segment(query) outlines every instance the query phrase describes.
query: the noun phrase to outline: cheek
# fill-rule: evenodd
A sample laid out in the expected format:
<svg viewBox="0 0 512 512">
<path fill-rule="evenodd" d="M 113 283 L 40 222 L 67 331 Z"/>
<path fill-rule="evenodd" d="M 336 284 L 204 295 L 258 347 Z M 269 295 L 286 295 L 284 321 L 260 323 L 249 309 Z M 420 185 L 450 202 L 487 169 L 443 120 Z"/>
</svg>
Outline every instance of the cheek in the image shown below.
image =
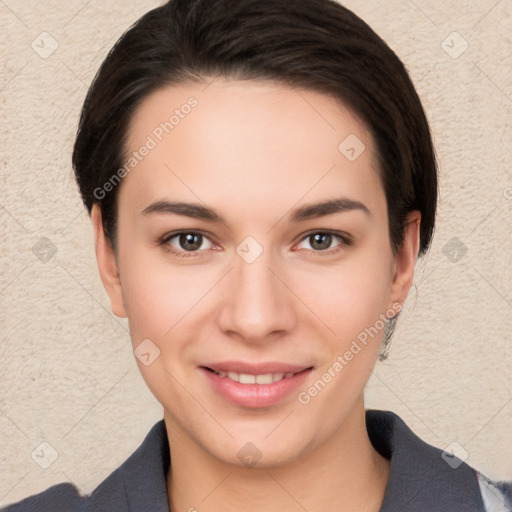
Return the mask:
<svg viewBox="0 0 512 512">
<path fill-rule="evenodd" d="M 151 255 L 149 251 L 139 250 L 134 245 L 131 251 L 125 251 L 124 258 L 120 261 L 123 295 L 129 323 L 131 341 L 136 357 L 139 345 L 151 354 L 151 360 L 147 366 L 141 358 L 138 362 L 139 369 L 148 387 L 162 404 L 167 402 L 172 395 L 173 400 L 185 407 L 177 383 L 186 381 L 191 368 L 189 364 L 191 341 L 200 338 L 200 331 L 202 324 L 199 317 L 201 300 L 211 287 L 212 276 L 205 276 L 203 272 L 185 271 L 167 264 Z"/>
<path fill-rule="evenodd" d="M 167 256 L 163 249 L 153 247 L 149 249 L 141 248 L 135 242 L 130 247 L 128 242 L 120 261 L 121 279 L 124 303 L 127 312 L 132 342 L 135 348 L 143 339 L 149 339 L 162 349 L 162 355 L 172 352 L 174 354 L 186 345 L 186 341 L 193 338 L 202 325 L 199 317 L 201 313 L 205 297 L 214 291 L 215 284 L 219 279 L 218 273 L 207 266 L 177 266 L 169 263 Z M 182 335 L 185 328 L 186 336 Z"/>
<path fill-rule="evenodd" d="M 338 338 L 341 343 L 346 343 L 365 329 L 374 325 L 380 314 L 386 311 L 389 297 L 391 281 L 390 260 L 385 258 L 378 259 L 370 255 L 366 258 L 358 256 L 357 261 L 349 262 L 326 271 L 325 269 L 316 272 L 313 280 L 311 276 L 300 285 L 299 295 L 305 298 L 305 302 L 310 308 Z"/>
</svg>

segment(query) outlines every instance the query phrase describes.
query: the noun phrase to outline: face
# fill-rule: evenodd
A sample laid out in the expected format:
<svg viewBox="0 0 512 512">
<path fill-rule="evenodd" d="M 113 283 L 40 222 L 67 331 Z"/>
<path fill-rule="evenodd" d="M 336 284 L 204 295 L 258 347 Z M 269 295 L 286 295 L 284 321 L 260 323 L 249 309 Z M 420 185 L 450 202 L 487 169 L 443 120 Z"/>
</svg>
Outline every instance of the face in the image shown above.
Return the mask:
<svg viewBox="0 0 512 512">
<path fill-rule="evenodd" d="M 100 271 L 116 315 L 128 317 L 134 352 L 145 354 L 137 363 L 148 386 L 164 408 L 167 427 L 175 437 L 220 461 L 241 466 L 246 450 L 261 467 L 287 463 L 336 437 L 356 409 L 361 413 L 362 393 L 379 353 L 385 315 L 397 310 L 408 292 L 417 251 L 418 214 L 411 214 L 403 247 L 394 255 L 389 240 L 387 207 L 371 136 L 363 124 L 342 104 L 326 95 L 267 82 L 216 80 L 209 85 L 192 83 L 164 88 L 145 99 L 131 121 L 126 158 L 135 158 L 119 189 L 118 246 L 115 257 L 103 238 L 98 208 L 93 211 Z"/>
</svg>

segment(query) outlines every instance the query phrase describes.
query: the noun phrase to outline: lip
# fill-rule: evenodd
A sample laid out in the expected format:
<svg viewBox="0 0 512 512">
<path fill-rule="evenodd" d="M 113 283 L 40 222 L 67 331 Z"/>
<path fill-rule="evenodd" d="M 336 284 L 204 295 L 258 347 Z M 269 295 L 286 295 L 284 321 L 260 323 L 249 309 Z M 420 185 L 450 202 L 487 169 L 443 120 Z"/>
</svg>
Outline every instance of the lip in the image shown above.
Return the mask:
<svg viewBox="0 0 512 512">
<path fill-rule="evenodd" d="M 279 363 L 269 363 L 255 364 L 239 362 L 227 362 L 198 367 L 215 391 L 228 401 L 238 406 L 249 408 L 260 408 L 273 406 L 282 401 L 301 385 L 313 369 L 313 367 L 309 367 Z M 241 384 L 226 377 L 222 377 L 210 370 L 242 373 L 256 375 L 271 373 L 294 373 L 293 376 L 268 384 Z"/>
<path fill-rule="evenodd" d="M 224 362 L 214 363 L 202 365 L 206 368 L 208 368 L 218 372 L 221 371 L 230 371 L 240 373 L 255 375 L 259 375 L 269 373 L 298 373 L 310 367 L 305 365 L 295 365 L 279 362 L 254 363 L 250 363 L 239 361 L 228 361 Z"/>
</svg>

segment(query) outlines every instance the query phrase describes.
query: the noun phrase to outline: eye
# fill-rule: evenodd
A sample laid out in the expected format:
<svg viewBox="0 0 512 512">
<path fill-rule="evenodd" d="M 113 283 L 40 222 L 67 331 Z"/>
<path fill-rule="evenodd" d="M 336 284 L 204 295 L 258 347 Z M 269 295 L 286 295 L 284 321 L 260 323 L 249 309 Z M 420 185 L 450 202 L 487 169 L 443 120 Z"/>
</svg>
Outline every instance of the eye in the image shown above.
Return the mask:
<svg viewBox="0 0 512 512">
<path fill-rule="evenodd" d="M 327 251 L 330 249 L 335 249 L 350 245 L 350 239 L 346 236 L 329 232 L 316 232 L 310 234 L 304 238 L 302 240 L 298 246 L 298 248 L 312 250 L 318 252 Z"/>
<path fill-rule="evenodd" d="M 212 249 L 214 245 L 210 239 L 201 233 L 193 232 L 180 232 L 166 237 L 162 240 L 162 244 L 166 244 L 172 247 L 177 252 L 199 252 L 197 251 Z"/>
</svg>

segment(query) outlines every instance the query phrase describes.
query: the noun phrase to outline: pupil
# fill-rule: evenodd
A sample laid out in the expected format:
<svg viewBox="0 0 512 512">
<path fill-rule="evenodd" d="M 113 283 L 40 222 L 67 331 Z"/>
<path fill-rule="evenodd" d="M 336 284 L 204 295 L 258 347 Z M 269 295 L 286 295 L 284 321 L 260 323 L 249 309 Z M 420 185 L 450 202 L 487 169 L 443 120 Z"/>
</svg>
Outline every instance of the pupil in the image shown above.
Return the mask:
<svg viewBox="0 0 512 512">
<path fill-rule="evenodd" d="M 191 251 L 199 249 L 202 243 L 202 235 L 190 233 L 180 235 L 180 244 L 182 248 L 188 251 Z"/>
<path fill-rule="evenodd" d="M 329 248 L 331 244 L 332 240 L 332 236 L 329 234 L 316 234 L 312 236 L 313 240 L 313 243 L 311 244 L 314 249 L 318 249 L 320 250 Z"/>
</svg>

